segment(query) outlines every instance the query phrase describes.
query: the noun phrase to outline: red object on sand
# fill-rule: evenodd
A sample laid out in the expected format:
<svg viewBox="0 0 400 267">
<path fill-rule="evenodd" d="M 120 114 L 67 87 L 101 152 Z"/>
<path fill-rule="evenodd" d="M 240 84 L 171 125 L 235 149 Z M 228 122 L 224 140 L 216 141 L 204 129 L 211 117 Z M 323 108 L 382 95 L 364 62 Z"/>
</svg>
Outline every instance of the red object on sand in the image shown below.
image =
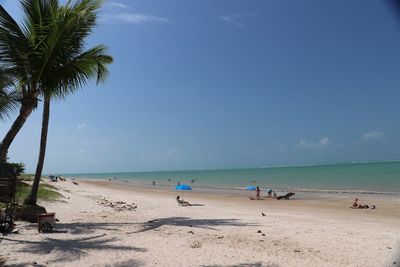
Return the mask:
<svg viewBox="0 0 400 267">
<path fill-rule="evenodd" d="M 38 215 L 38 231 L 39 233 L 43 232 L 47 232 L 52 230 L 55 224 L 55 213 L 42 213 Z"/>
</svg>

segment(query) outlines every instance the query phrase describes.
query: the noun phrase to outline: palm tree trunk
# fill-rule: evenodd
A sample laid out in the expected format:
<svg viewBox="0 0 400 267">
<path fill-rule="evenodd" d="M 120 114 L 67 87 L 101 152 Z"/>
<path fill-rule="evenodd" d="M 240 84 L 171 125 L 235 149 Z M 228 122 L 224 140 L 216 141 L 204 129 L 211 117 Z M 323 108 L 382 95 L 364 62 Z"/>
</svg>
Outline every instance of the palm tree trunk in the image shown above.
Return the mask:
<svg viewBox="0 0 400 267">
<path fill-rule="evenodd" d="M 32 99 L 27 99 L 22 101 L 21 107 L 18 116 L 13 123 L 10 129 L 5 136 L 0 144 L 0 163 L 5 162 L 7 157 L 8 150 L 11 144 L 16 136 L 17 135 L 36 106 L 37 100 L 35 95 Z"/>
<path fill-rule="evenodd" d="M 30 193 L 24 201 L 24 204 L 31 205 L 36 205 L 37 199 L 38 190 L 44 164 L 45 156 L 47 141 L 48 129 L 50 114 L 50 97 L 46 96 L 44 101 L 44 105 L 42 119 L 42 126 L 41 133 L 40 148 L 37 166 L 34 179 Z"/>
</svg>

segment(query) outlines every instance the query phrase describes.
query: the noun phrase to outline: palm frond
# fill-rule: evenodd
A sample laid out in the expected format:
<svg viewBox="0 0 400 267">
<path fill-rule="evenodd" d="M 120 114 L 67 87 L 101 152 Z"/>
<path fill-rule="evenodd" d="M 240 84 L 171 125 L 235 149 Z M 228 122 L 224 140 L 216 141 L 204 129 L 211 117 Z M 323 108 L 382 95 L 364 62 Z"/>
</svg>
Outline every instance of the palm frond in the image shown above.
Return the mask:
<svg viewBox="0 0 400 267">
<path fill-rule="evenodd" d="M 15 90 L 7 91 L 0 89 L 0 120 L 4 120 L 10 116 L 13 112 L 17 111 L 20 105 L 21 96 L 19 91 Z"/>
<path fill-rule="evenodd" d="M 28 39 L 14 19 L 10 16 L 6 10 L 0 5 L 0 58 L 2 66 L 8 69 L 14 76 L 20 80 L 27 80 L 29 75 L 26 71 L 29 65 L 29 62 L 27 54 L 29 50 L 29 43 Z"/>
<path fill-rule="evenodd" d="M 83 52 L 59 68 L 53 75 L 52 80 L 48 79 L 49 83 L 45 88 L 52 88 L 46 92 L 58 98 L 64 98 L 65 96 L 74 92 L 86 84 L 91 79 L 96 79 L 97 83 L 103 82 L 109 74 L 107 65 L 113 62 L 112 56 L 107 55 L 105 46 L 99 45 Z"/>
<path fill-rule="evenodd" d="M 21 99 L 21 95 L 20 91 L 16 90 L 14 84 L 12 77 L 8 71 L 1 67 L 0 68 L 0 120 L 4 120 L 9 117 L 10 114 L 18 109 Z"/>
<path fill-rule="evenodd" d="M 40 90 L 43 95 L 53 94 L 58 97 L 62 97 L 74 91 L 85 84 L 91 79 L 96 79 L 97 83 L 104 81 L 108 74 L 107 65 L 112 62 L 112 57 L 106 54 L 106 48 L 101 45 L 92 48 L 85 51 L 86 40 L 95 27 L 99 10 L 103 1 L 99 0 L 87 0 L 69 1 L 64 5 L 59 5 L 57 0 L 20 0 L 25 14 L 25 18 L 23 23 L 20 27 L 4 9 L 0 6 L 0 65 L 6 66 L 13 74 L 20 87 L 29 90 Z"/>
</svg>

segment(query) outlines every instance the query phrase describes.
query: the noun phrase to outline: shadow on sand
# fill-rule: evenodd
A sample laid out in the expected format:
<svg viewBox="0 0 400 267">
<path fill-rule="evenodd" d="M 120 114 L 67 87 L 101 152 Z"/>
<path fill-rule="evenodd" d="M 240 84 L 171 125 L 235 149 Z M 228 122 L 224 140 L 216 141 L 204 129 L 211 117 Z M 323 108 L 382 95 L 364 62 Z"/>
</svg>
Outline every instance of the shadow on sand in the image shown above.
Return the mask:
<svg viewBox="0 0 400 267">
<path fill-rule="evenodd" d="M 244 263 L 236 265 L 229 265 L 225 266 L 219 265 L 204 265 L 201 267 L 279 267 L 279 265 L 275 264 L 265 264 L 261 262 L 256 262 L 254 263 Z"/>
<path fill-rule="evenodd" d="M 18 251 L 40 255 L 48 254 L 53 252 L 57 254 L 57 258 L 48 263 L 65 262 L 71 262 L 84 256 L 87 254 L 86 250 L 117 251 L 145 252 L 147 249 L 113 244 L 113 242 L 118 241 L 118 239 L 113 237 L 109 237 L 105 234 L 75 239 L 61 239 L 46 237 L 40 241 L 20 240 L 16 240 L 5 238 L 3 239 L 16 243 L 21 243 L 27 245 Z"/>
<path fill-rule="evenodd" d="M 202 228 L 219 231 L 214 227 L 223 226 L 258 226 L 258 224 L 250 224 L 241 222 L 237 219 L 194 219 L 186 217 L 168 217 L 166 218 L 162 218 L 149 221 L 141 224 L 142 229 L 131 233 L 138 233 L 153 230 L 165 225 L 172 226 L 180 226 L 189 227 Z"/>
<path fill-rule="evenodd" d="M 129 252 L 146 252 L 146 248 L 140 248 L 116 244 L 120 240 L 115 236 L 111 237 L 112 234 L 134 234 L 154 230 L 160 227 L 165 226 L 191 227 L 208 229 L 218 231 L 217 227 L 224 226 L 259 226 L 255 224 L 244 223 L 237 219 L 195 219 L 188 217 L 167 217 L 165 218 L 160 218 L 145 222 L 117 222 L 119 223 L 108 222 L 101 223 L 91 222 L 56 223 L 56 230 L 52 233 L 43 234 L 43 239 L 39 241 L 27 240 L 21 240 L 5 237 L 1 239 L 25 245 L 18 251 L 26 253 L 31 253 L 39 256 L 51 253 L 56 255 L 52 261 L 46 262 L 46 264 L 68 262 L 72 262 L 87 255 L 90 250 L 112 251 Z M 143 264 L 139 261 L 132 259 L 131 260 L 113 264 L 113 266 L 139 266 Z M 68 239 L 59 237 L 59 233 L 69 233 Z M 243 265 L 237 265 L 241 267 L 252 266 L 265 266 L 263 265 Z M 75 235 L 89 235 L 91 236 L 79 237 Z M 30 266 L 22 263 L 20 266 Z M 104 232 L 101 234 L 97 233 L 100 230 Z M 108 230 L 110 234 L 103 233 Z"/>
<path fill-rule="evenodd" d="M 112 265 L 104 265 L 107 267 L 135 267 L 144 266 L 145 264 L 141 261 L 136 260 L 132 259 L 133 260 L 129 260 L 120 262 L 113 263 Z"/>
<path fill-rule="evenodd" d="M 132 260 L 128 260 L 119 262 L 117 262 L 110 264 L 106 264 L 103 266 L 108 267 L 134 267 L 145 266 L 145 264 L 141 261 L 133 259 Z M 38 264 L 33 261 L 29 262 L 27 262 L 9 265 L 6 266 L 19 267 L 29 267 L 33 266 L 36 267 L 45 267 L 48 265 Z"/>
</svg>

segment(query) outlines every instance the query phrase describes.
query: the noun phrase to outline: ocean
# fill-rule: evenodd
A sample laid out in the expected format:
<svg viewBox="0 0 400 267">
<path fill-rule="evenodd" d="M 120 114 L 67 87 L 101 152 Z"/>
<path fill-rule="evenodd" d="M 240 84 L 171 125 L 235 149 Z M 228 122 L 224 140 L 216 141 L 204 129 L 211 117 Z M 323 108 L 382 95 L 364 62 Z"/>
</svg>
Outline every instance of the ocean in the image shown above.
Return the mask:
<svg viewBox="0 0 400 267">
<path fill-rule="evenodd" d="M 229 189 L 242 189 L 247 186 L 253 184 L 260 186 L 263 189 L 273 189 L 281 191 L 326 192 L 333 192 L 340 193 L 353 192 L 373 194 L 400 194 L 400 161 L 393 161 L 391 162 L 357 163 L 307 166 L 296 166 L 253 168 L 202 170 L 159 171 L 139 172 L 107 173 L 90 173 L 60 174 L 66 177 L 73 178 L 98 179 L 114 179 L 144 186 L 151 185 L 153 181 L 160 186 L 174 186 L 179 182 L 182 184 L 188 184 L 194 187 L 216 189 L 214 188 Z"/>
</svg>

